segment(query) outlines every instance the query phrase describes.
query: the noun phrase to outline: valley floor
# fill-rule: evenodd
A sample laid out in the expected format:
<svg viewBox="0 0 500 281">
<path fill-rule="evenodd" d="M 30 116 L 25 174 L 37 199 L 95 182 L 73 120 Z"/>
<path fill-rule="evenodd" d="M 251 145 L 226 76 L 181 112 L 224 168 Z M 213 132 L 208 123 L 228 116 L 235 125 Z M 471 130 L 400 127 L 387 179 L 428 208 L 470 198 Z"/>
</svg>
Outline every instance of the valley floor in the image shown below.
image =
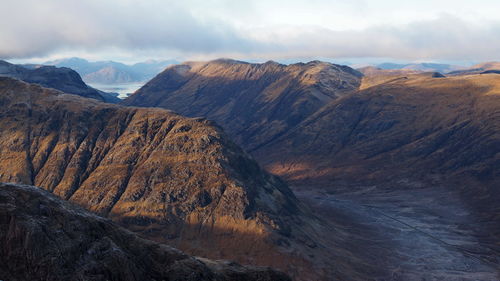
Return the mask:
<svg viewBox="0 0 500 281">
<path fill-rule="evenodd" d="M 347 188 L 342 191 L 331 192 L 303 187 L 294 187 L 295 194 L 320 216 L 324 218 L 331 225 L 331 231 L 326 239 L 335 252 L 338 276 L 334 279 L 352 276 L 356 276 L 355 272 L 364 272 L 365 277 L 360 276 L 359 280 L 368 277 L 374 280 L 492 280 L 500 280 L 500 253 L 495 246 L 495 239 L 491 238 L 491 227 L 495 222 L 485 220 L 475 215 L 454 192 L 438 187 L 425 187 L 395 190 L 391 189 L 384 190 L 375 186 L 366 186 L 361 188 L 351 189 Z"/>
</svg>

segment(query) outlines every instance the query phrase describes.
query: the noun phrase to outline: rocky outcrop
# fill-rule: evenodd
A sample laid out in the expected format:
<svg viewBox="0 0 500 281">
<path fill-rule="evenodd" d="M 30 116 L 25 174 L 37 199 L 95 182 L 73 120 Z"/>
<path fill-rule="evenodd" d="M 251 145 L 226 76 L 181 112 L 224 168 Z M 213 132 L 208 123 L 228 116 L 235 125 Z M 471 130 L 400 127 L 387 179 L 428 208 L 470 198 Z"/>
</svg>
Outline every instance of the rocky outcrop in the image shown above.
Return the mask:
<svg viewBox="0 0 500 281">
<path fill-rule="evenodd" d="M 31 186 L 0 183 L 0 279 L 5 280 L 139 280 L 257 280 L 265 281 L 290 280 L 287 276 L 270 268 L 246 267 L 233 263 L 221 261 L 213 261 L 189 256 L 171 247 L 140 238 L 136 235 L 120 227 L 111 221 L 100 217 L 61 199 L 39 188 Z"/>
<path fill-rule="evenodd" d="M 15 78 L 29 83 L 33 83 L 41 85 L 45 87 L 56 89 L 66 93 L 78 95 L 84 97 L 112 103 L 116 103 L 120 101 L 120 99 L 111 94 L 100 91 L 90 87 L 84 83 L 78 73 L 68 68 L 59 68 L 51 66 L 39 66 L 31 69 L 18 65 L 11 64 L 5 61 L 0 61 L 0 76 Z"/>
<path fill-rule="evenodd" d="M 229 259 L 248 264 L 276 266 L 301 279 L 321 279 L 327 266 L 313 257 L 328 256 L 313 235 L 321 226 L 316 219 L 301 207 L 294 195 L 280 179 L 266 173 L 244 152 L 224 135 L 221 129 L 206 119 L 183 117 L 163 109 L 148 109 L 107 104 L 8 78 L 0 78 L 0 181 L 23 183 L 39 186 L 63 198 L 116 221 L 132 230 L 152 239 L 168 243 L 192 254 L 213 258 Z"/>
<path fill-rule="evenodd" d="M 150 81 L 133 95 L 126 99 L 122 104 L 137 106 L 161 107 L 173 110 L 183 115 L 194 117 L 201 116 L 215 121 L 222 126 L 234 140 L 249 152 L 256 150 L 283 134 L 330 101 L 356 90 L 359 86 L 362 74 L 348 67 L 315 61 L 304 64 L 283 65 L 271 61 L 263 64 L 254 64 L 225 59 L 208 62 L 190 62 L 170 67 Z"/>
</svg>

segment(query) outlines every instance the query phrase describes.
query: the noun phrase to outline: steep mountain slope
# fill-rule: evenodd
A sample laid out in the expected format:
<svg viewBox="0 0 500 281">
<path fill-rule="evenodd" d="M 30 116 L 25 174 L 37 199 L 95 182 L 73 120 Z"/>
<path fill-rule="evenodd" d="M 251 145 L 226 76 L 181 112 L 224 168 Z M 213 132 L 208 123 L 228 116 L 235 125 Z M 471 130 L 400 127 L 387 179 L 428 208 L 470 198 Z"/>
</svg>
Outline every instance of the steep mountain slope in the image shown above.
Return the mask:
<svg viewBox="0 0 500 281">
<path fill-rule="evenodd" d="M 143 239 L 111 222 L 60 199 L 37 187 L 0 183 L 0 279 L 5 280 L 155 280 L 258 280 L 264 281 L 289 280 L 285 275 L 267 268 L 245 267 L 232 263 L 213 261 L 191 257 L 175 249 Z"/>
<path fill-rule="evenodd" d="M 301 280 L 326 278 L 325 270 L 333 270 L 327 249 L 314 234 L 323 232 L 321 223 L 303 209 L 287 186 L 277 178 L 266 173 L 238 147 L 225 136 L 221 129 L 204 119 L 189 119 L 162 109 L 149 109 L 117 106 L 75 96 L 8 78 L 0 78 L 0 181 L 24 183 L 39 186 L 59 196 L 116 221 L 123 225 L 152 239 L 169 243 L 191 254 L 236 260 L 243 263 L 279 267 Z"/>
<path fill-rule="evenodd" d="M 107 102 L 116 103 L 121 100 L 110 94 L 92 88 L 85 84 L 76 72 L 68 68 L 60 68 L 45 66 L 35 67 L 31 69 L 16 65 L 0 60 L 0 76 L 15 78 L 22 80 L 29 83 L 35 83 L 47 87 L 56 89 L 68 93 Z"/>
<path fill-rule="evenodd" d="M 68 58 L 45 62 L 44 65 L 51 65 L 61 67 L 67 67 L 73 69 L 79 73 L 85 82 L 89 83 L 108 84 L 139 82 L 141 82 L 149 80 L 162 71 L 168 66 L 177 62 L 173 60 L 159 61 L 151 60 L 130 65 L 112 61 L 104 61 L 90 62 L 84 59 L 78 58 Z"/>
<path fill-rule="evenodd" d="M 224 59 L 207 62 L 190 62 L 168 68 L 123 102 L 126 105 L 157 107 L 163 107 L 191 117 L 202 116 L 215 121 L 222 126 L 235 141 L 250 152 L 262 146 L 283 134 L 327 103 L 358 88 L 361 77 L 360 73 L 348 67 L 315 61 L 305 64 L 282 65 L 274 62 L 269 62 L 262 64 L 254 64 Z"/>
<path fill-rule="evenodd" d="M 268 146 L 257 155 L 270 170 L 291 179 L 298 180 L 307 178 L 325 181 L 342 178 L 359 179 L 381 178 L 386 179 L 405 174 L 415 177 L 438 175 L 461 176 L 482 181 L 493 180 L 497 182 L 500 177 L 500 76 L 493 74 L 446 78 L 428 74 L 420 74 L 406 77 L 372 87 L 333 102 L 301 124 L 291 132 Z"/>
<path fill-rule="evenodd" d="M 342 235 L 335 235 L 336 245 L 345 245 L 361 260 L 371 259 L 392 274 L 374 280 L 500 280 L 500 205 L 500 75 L 488 74 L 448 77 L 436 76 L 432 72 L 412 75 L 405 75 L 365 89 L 332 102 L 288 133 L 253 154 L 267 169 L 286 178 L 292 185 L 299 199 L 310 204 L 316 213 L 332 223 L 336 229 L 348 229 L 348 239 L 341 239 Z"/>
</svg>

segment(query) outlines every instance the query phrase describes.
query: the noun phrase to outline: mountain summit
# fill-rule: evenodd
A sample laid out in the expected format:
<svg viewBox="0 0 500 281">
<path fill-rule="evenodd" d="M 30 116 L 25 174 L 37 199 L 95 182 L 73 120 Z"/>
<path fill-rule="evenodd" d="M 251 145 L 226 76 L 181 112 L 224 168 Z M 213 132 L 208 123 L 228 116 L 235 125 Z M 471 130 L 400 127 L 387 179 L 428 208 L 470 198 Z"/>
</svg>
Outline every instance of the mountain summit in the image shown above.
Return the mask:
<svg viewBox="0 0 500 281">
<path fill-rule="evenodd" d="M 362 74 L 348 67 L 316 61 L 287 65 L 283 65 L 271 61 L 261 64 L 255 64 L 226 59 L 220 59 L 208 62 L 189 62 L 169 67 L 124 101 L 124 105 L 163 107 L 187 116 L 202 116 L 215 121 L 222 126 L 235 141 L 250 152 L 262 146 L 278 137 L 326 104 L 359 88 Z"/>
</svg>

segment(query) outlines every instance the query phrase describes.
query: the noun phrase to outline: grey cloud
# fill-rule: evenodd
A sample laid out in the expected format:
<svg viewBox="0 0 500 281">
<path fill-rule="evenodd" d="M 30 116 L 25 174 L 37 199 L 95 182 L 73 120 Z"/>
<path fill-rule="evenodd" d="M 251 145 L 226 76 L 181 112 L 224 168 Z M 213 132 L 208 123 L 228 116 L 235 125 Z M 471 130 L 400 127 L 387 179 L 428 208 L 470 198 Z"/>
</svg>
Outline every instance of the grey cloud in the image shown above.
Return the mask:
<svg viewBox="0 0 500 281">
<path fill-rule="evenodd" d="M 268 26 L 259 29 L 234 26 L 228 22 L 193 13 L 188 7 L 196 2 L 150 0 L 146 1 L 126 0 L 120 1 L 20 0 L 12 3 L 0 19 L 0 58 L 24 58 L 54 54 L 61 50 L 84 49 L 90 52 L 98 52 L 108 48 L 116 48 L 130 53 L 170 51 L 182 54 L 186 57 L 199 55 L 220 56 L 234 56 L 242 58 L 329 57 L 391 57 L 397 59 L 464 59 L 487 60 L 498 59 L 500 55 L 500 24 L 493 22 L 475 24 L 445 14 L 436 19 L 398 26 L 390 25 L 375 26 L 362 30 L 335 30 L 309 25 Z"/>
<path fill-rule="evenodd" d="M 9 8 L 9 12 L 0 18 L 0 57 L 8 58 L 13 57 L 28 57 L 44 55 L 61 49 L 76 48 L 84 48 L 90 50 L 97 50 L 108 47 L 117 47 L 128 50 L 141 49 L 165 49 L 182 50 L 187 53 L 206 53 L 230 51 L 235 49 L 245 51 L 252 47 L 254 43 L 246 39 L 235 31 L 231 26 L 216 20 L 204 21 L 195 17 L 177 1 L 173 1 L 167 6 L 165 1 L 150 1 L 122 1 L 118 2 L 102 1 L 32 1 L 14 2 Z"/>
<path fill-rule="evenodd" d="M 398 26 L 379 26 L 361 30 L 336 31 L 322 28 L 298 28 L 291 37 L 288 31 L 274 31 L 268 38 L 279 38 L 281 46 L 289 56 L 297 56 L 344 57 L 389 57 L 397 59 L 462 59 L 491 60 L 500 58 L 500 23 L 490 23 L 482 25 L 476 25 L 451 16 L 444 15 L 434 20 L 424 21 Z"/>
</svg>

